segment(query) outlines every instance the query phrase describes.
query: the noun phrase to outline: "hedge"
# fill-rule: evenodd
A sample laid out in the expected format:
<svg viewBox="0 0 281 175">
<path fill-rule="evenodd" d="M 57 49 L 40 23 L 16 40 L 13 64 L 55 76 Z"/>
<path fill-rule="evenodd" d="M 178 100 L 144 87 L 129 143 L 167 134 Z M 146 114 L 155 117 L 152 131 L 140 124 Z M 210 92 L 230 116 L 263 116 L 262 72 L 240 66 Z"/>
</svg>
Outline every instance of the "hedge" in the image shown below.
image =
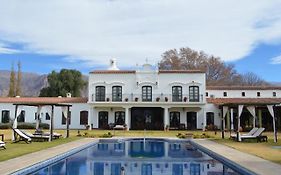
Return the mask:
<svg viewBox="0 0 281 175">
<path fill-rule="evenodd" d="M 23 122 L 19 122 L 17 128 L 20 129 L 35 129 L 36 127 L 36 123 Z M 8 129 L 12 128 L 12 123 L 0 123 L 0 129 Z M 49 129 L 49 124 L 45 123 L 40 123 L 39 128 L 45 129 Z"/>
</svg>

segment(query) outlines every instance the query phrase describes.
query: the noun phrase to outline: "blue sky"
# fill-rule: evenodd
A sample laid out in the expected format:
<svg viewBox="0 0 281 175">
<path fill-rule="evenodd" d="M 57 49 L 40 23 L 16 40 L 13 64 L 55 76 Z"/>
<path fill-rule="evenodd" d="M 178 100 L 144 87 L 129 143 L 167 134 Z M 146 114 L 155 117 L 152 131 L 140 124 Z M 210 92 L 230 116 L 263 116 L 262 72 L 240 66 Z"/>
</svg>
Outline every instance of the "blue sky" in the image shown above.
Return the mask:
<svg viewBox="0 0 281 175">
<path fill-rule="evenodd" d="M 145 63 L 146 58 L 152 64 L 156 64 L 161 58 L 161 54 L 165 51 L 173 48 L 188 47 L 197 50 L 202 50 L 209 54 L 221 57 L 224 61 L 235 64 L 239 73 L 254 72 L 268 81 L 281 82 L 280 72 L 281 68 L 281 10 L 281 0 L 264 1 L 248 0 L 213 0 L 211 4 L 206 0 L 156 0 L 152 1 L 146 0 L 86 0 L 82 1 L 70 0 L 63 0 L 59 1 L 53 0 L 46 1 L 40 0 L 0 0 L 0 69 L 9 70 L 13 62 L 21 61 L 23 71 L 29 72 L 46 73 L 63 68 L 70 68 L 79 70 L 86 74 L 93 69 L 106 69 L 110 58 L 117 58 L 118 66 L 125 69 L 132 68 L 137 64 Z"/>
</svg>

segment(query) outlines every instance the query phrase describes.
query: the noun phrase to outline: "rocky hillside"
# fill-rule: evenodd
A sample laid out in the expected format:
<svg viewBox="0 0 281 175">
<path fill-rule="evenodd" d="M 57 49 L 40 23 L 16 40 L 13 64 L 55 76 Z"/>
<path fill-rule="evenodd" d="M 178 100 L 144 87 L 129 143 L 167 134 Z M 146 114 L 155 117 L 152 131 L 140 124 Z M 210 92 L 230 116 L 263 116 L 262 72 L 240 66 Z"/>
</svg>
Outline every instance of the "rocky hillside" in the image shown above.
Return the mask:
<svg viewBox="0 0 281 175">
<path fill-rule="evenodd" d="M 23 72 L 22 75 L 22 96 L 38 96 L 42 88 L 48 86 L 47 75 L 41 75 L 34 73 Z M 0 70 L 0 97 L 6 96 L 8 95 L 9 87 L 10 71 L 2 70 Z M 81 95 L 83 97 L 87 97 L 88 91 L 88 89 L 86 88 L 82 90 Z M 86 82 L 88 79 L 88 77 L 87 76 L 83 76 L 83 78 Z"/>
<path fill-rule="evenodd" d="M 42 88 L 47 86 L 47 76 L 45 75 L 40 75 L 35 73 L 31 73 L 23 72 L 22 75 L 22 96 L 38 96 L 41 89 Z M 0 70 L 0 96 L 7 96 L 9 89 L 9 83 L 10 75 L 10 71 L 2 70 Z"/>
</svg>

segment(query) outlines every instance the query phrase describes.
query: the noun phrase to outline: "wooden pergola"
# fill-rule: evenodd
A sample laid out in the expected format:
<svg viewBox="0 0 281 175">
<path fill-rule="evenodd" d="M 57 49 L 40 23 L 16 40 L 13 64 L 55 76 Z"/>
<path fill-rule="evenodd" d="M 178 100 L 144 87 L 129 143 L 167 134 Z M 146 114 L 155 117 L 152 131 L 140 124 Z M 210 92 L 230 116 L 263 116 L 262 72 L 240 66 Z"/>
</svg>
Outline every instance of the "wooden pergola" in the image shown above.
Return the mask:
<svg viewBox="0 0 281 175">
<path fill-rule="evenodd" d="M 73 105 L 61 103 L 39 102 L 25 102 L 23 103 L 20 102 L 12 104 L 15 105 L 15 120 L 17 120 L 17 115 L 18 107 L 21 106 L 31 106 L 39 108 L 40 107 L 46 106 L 50 106 L 51 108 L 50 124 L 49 127 L 50 133 L 49 138 L 49 142 L 53 140 L 54 118 L 54 107 L 67 107 L 67 116 L 65 116 L 66 118 L 66 138 L 70 137 L 69 136 L 69 119 L 70 119 L 69 115 L 70 107 Z M 41 114 L 37 114 L 36 119 L 37 120 L 39 120 L 39 117 L 37 117 Z"/>
<path fill-rule="evenodd" d="M 239 138 L 240 132 L 239 134 L 240 122 L 240 118 L 242 111 L 244 107 L 251 107 L 255 108 L 253 110 L 257 107 L 267 107 L 269 112 L 273 118 L 273 124 L 274 138 L 274 142 L 277 142 L 276 120 L 277 118 L 275 115 L 274 107 L 275 108 L 281 104 L 281 98 L 212 98 L 214 99 L 210 98 L 207 101 L 213 103 L 219 106 L 222 111 L 222 128 L 221 130 L 222 134 L 222 138 L 224 138 L 225 120 L 226 113 L 232 108 L 238 108 L 238 112 L 237 131 L 237 139 Z M 254 116 L 253 117 L 255 122 L 255 120 L 256 116 L 254 111 Z M 231 110 L 231 115 L 233 118 L 233 110 Z M 251 112 L 250 113 L 253 115 Z"/>
</svg>

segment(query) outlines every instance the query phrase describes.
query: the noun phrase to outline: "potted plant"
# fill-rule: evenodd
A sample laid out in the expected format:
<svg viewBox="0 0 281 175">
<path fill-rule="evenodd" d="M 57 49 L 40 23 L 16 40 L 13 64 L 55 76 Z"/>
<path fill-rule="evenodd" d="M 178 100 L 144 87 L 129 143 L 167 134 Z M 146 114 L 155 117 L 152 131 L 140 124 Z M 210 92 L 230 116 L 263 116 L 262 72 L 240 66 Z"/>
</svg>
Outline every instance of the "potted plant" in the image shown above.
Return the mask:
<svg viewBox="0 0 281 175">
<path fill-rule="evenodd" d="M 168 101 L 168 97 L 165 97 L 165 101 L 167 102 Z"/>
<path fill-rule="evenodd" d="M 138 100 L 138 97 L 135 97 L 135 102 L 139 101 Z"/>
<path fill-rule="evenodd" d="M 125 102 L 128 102 L 128 98 L 125 98 Z"/>
<path fill-rule="evenodd" d="M 157 97 L 156 100 L 158 103 L 160 101 L 160 97 Z"/>
<path fill-rule="evenodd" d="M 187 97 L 184 97 L 183 101 L 184 100 L 185 103 L 187 101 Z"/>
<path fill-rule="evenodd" d="M 127 124 L 122 125 L 124 126 L 124 130 L 127 130 Z"/>
<path fill-rule="evenodd" d="M 165 131 L 169 131 L 169 125 L 166 125 L 165 127 Z"/>
<path fill-rule="evenodd" d="M 108 103 L 110 99 L 108 98 L 106 98 L 106 100 Z"/>
</svg>

